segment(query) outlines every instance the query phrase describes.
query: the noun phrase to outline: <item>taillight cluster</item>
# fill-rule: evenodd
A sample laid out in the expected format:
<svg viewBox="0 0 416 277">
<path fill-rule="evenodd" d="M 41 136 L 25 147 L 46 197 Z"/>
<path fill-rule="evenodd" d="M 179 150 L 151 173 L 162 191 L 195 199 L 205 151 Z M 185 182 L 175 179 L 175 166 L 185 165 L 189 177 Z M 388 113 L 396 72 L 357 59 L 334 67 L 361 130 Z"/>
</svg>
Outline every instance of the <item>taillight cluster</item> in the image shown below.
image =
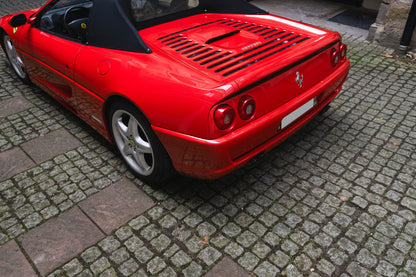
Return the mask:
<svg viewBox="0 0 416 277">
<path fill-rule="evenodd" d="M 223 131 L 231 128 L 234 124 L 236 120 L 238 114 L 239 118 L 244 121 L 253 118 L 255 112 L 256 106 L 255 100 L 249 95 L 245 95 L 240 98 L 236 107 L 232 107 L 232 105 L 226 104 L 222 104 L 217 107 L 214 112 L 214 121 L 218 129 Z"/>
<path fill-rule="evenodd" d="M 339 48 L 341 62 L 345 60 L 347 55 L 347 46 L 345 44 L 341 44 L 340 49 Z"/>
<path fill-rule="evenodd" d="M 336 48 L 332 48 L 330 56 L 332 66 L 335 67 L 341 62 L 345 61 L 346 59 L 347 51 L 347 47 L 345 44 L 341 44 L 338 50 Z"/>
<path fill-rule="evenodd" d="M 216 124 L 217 127 L 221 130 L 225 130 L 229 128 L 233 123 L 235 118 L 235 112 L 234 110 L 231 106 L 224 104 L 217 107 L 214 114 L 214 120 Z"/>
<path fill-rule="evenodd" d="M 246 120 L 250 119 L 253 115 L 256 107 L 254 99 L 250 96 L 246 95 L 242 97 L 241 98 L 238 105 L 238 112 L 241 119 Z"/>
</svg>

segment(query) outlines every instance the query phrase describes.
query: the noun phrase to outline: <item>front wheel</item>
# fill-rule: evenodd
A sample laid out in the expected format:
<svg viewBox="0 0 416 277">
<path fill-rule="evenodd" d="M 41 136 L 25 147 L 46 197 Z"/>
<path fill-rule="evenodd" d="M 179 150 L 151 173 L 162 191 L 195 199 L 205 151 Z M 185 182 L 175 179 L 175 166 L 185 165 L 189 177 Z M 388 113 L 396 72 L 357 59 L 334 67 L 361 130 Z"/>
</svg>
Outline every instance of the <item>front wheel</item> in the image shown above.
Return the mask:
<svg viewBox="0 0 416 277">
<path fill-rule="evenodd" d="M 172 177 L 174 170 L 169 156 L 159 140 L 153 131 L 145 117 L 141 114 L 139 110 L 131 104 L 123 101 L 113 104 L 110 109 L 109 116 L 110 130 L 117 148 L 124 160 L 137 177 L 146 182 L 154 184 L 162 184 Z"/>
<path fill-rule="evenodd" d="M 6 55 L 13 69 L 16 74 L 24 83 L 28 84 L 30 83 L 30 79 L 29 78 L 22 60 L 16 50 L 13 43 L 8 35 L 4 35 L 3 37 L 3 41 L 5 49 Z"/>
</svg>

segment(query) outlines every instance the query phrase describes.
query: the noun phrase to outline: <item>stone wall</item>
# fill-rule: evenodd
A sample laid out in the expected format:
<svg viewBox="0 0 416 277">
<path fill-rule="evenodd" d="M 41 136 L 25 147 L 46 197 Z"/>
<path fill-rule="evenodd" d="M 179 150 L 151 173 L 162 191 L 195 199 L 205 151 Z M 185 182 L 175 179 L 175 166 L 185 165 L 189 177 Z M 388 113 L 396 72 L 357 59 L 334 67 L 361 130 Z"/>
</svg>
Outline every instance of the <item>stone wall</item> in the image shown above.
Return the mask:
<svg viewBox="0 0 416 277">
<path fill-rule="evenodd" d="M 400 43 L 400 41 L 409 13 L 411 5 L 413 0 L 383 0 L 380 6 L 378 16 L 376 22 L 370 27 L 369 33 L 368 40 L 375 41 L 384 46 L 391 47 L 397 49 Z M 411 48 L 416 48 L 416 32 L 414 32 L 412 39 Z"/>
</svg>

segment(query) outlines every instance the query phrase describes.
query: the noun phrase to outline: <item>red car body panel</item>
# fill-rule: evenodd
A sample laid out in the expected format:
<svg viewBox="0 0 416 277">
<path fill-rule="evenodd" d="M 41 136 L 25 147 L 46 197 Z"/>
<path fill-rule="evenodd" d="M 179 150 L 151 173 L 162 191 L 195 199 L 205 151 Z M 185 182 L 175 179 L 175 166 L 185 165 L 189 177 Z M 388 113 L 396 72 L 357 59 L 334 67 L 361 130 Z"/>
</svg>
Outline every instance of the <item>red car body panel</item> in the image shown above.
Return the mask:
<svg viewBox="0 0 416 277">
<path fill-rule="evenodd" d="M 271 15 L 199 14 L 150 27 L 139 31 L 140 36 L 153 53 L 138 53 L 91 46 L 47 33 L 27 24 L 17 28 L 10 27 L 10 15 L 0 19 L 0 26 L 11 38 L 22 59 L 32 81 L 84 120 L 104 136 L 111 141 L 106 116 L 106 104 L 113 97 L 122 97 L 133 103 L 143 112 L 168 153 L 176 170 L 185 175 L 207 179 L 218 178 L 245 164 L 257 155 L 273 148 L 308 122 L 335 98 L 347 76 L 350 62 L 346 59 L 334 66 L 330 63 L 333 50 L 338 51 L 342 43 L 338 33 Z M 226 104 L 236 109 L 242 95 L 248 95 L 256 101 L 255 113 L 249 120 L 243 120 L 238 115 L 232 125 L 225 130 L 220 130 L 213 120 L 216 107 Z M 314 103 L 312 108 L 281 130 L 281 123 L 284 118 L 313 99 Z M 36 17 L 37 9 L 25 12 L 30 21 Z"/>
<path fill-rule="evenodd" d="M 310 121 L 327 105 L 334 99 L 341 89 L 342 85 L 346 78 L 348 73 L 349 62 L 342 65 L 339 69 L 312 88 L 305 93 L 258 119 L 232 132 L 217 139 L 207 140 L 178 133 L 172 131 L 159 128 L 154 129 L 167 149 L 171 150 L 169 153 L 173 161 L 179 161 L 179 163 L 174 164 L 176 169 L 183 174 L 195 177 L 207 179 L 214 179 L 222 176 L 242 166 L 258 155 L 270 150 L 279 144 Z M 278 128 L 283 117 L 291 112 L 314 97 L 320 97 L 322 100 L 310 111 L 294 123 L 282 131 Z"/>
</svg>

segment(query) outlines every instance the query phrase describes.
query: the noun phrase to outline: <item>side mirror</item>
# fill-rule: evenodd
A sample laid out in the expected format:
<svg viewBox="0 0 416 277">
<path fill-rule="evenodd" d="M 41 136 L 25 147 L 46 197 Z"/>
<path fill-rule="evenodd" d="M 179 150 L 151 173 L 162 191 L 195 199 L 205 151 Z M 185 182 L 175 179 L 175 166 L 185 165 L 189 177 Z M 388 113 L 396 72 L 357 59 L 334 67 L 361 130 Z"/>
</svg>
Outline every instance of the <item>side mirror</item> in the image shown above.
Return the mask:
<svg viewBox="0 0 416 277">
<path fill-rule="evenodd" d="M 11 18 L 10 23 L 11 26 L 14 27 L 18 27 L 23 25 L 27 23 L 27 18 L 25 14 L 19 14 Z"/>
</svg>

